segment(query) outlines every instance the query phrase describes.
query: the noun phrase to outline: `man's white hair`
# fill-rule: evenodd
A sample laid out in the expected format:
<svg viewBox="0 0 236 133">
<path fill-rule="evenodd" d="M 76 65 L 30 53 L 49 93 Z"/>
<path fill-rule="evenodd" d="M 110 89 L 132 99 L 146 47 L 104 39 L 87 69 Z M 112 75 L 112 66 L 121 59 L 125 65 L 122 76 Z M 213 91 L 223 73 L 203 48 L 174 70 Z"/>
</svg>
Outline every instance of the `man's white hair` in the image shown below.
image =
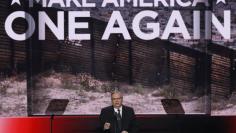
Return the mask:
<svg viewBox="0 0 236 133">
<path fill-rule="evenodd" d="M 120 92 L 118 88 L 116 88 L 112 91 L 111 92 L 111 98 L 113 94 L 118 93 L 122 96 L 120 97 L 123 97 L 123 93 L 122 95 L 121 90 Z"/>
</svg>

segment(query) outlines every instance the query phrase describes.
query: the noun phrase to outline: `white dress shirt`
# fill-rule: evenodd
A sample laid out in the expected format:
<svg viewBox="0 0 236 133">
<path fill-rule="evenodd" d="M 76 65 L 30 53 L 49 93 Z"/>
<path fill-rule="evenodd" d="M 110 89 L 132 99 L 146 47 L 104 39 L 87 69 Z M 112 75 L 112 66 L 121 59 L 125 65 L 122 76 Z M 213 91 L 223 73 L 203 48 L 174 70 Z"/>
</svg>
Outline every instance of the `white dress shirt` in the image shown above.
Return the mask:
<svg viewBox="0 0 236 133">
<path fill-rule="evenodd" d="M 122 106 L 119 108 L 121 117 L 122 117 Z M 118 115 L 118 109 L 116 108 L 114 108 L 114 110 Z"/>
</svg>

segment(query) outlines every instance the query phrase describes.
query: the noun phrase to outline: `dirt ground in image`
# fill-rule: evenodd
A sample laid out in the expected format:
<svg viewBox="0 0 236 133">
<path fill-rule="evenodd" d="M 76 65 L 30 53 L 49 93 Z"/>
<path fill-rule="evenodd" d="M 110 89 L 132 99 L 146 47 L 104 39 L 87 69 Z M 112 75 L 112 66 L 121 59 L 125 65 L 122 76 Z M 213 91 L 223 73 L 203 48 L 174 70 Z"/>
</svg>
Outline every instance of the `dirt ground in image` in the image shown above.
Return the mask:
<svg viewBox="0 0 236 133">
<path fill-rule="evenodd" d="M 170 98 L 171 93 L 169 91 L 168 87 L 163 88 L 159 87 L 145 87 L 139 84 L 131 85 L 133 86 L 123 83 L 112 82 L 106 81 L 101 81 L 97 80 L 90 76 L 86 74 L 82 74 L 76 75 L 60 73 L 52 73 L 48 74 L 43 74 L 36 77 L 33 90 L 33 104 L 32 108 L 34 114 L 44 114 L 49 104 L 52 99 L 68 99 L 69 101 L 66 110 L 64 114 L 68 115 L 89 114 L 99 114 L 102 108 L 111 105 L 110 96 L 110 92 L 115 88 L 117 88 L 124 93 L 124 105 L 130 106 L 134 108 L 136 114 L 166 114 L 166 113 L 161 103 L 161 99 Z M 6 78 L 0 81 L 0 117 L 19 116 L 27 116 L 27 98 L 26 79 L 25 74 L 14 76 L 15 77 Z M 186 114 L 204 114 L 206 111 L 206 105 L 208 105 L 207 96 L 198 96 L 188 93 L 186 93 L 175 97 L 180 100 Z M 236 112 L 236 105 L 232 96 L 231 100 L 225 101 L 216 101 L 212 103 L 212 115 L 234 115 Z"/>
</svg>

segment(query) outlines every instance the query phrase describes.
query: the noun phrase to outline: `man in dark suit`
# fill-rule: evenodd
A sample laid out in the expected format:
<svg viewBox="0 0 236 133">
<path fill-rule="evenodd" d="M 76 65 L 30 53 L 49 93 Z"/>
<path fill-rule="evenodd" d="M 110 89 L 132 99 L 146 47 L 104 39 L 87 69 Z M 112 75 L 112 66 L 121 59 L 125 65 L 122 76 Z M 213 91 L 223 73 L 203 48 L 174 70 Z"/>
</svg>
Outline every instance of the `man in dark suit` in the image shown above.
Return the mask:
<svg viewBox="0 0 236 133">
<path fill-rule="evenodd" d="M 112 106 L 110 106 L 106 107 L 101 110 L 100 119 L 101 126 L 102 128 L 102 132 L 107 133 L 137 133 L 137 125 L 134 110 L 130 107 L 122 105 L 123 100 L 123 96 L 120 91 L 115 91 L 111 93 L 111 96 Z"/>
</svg>

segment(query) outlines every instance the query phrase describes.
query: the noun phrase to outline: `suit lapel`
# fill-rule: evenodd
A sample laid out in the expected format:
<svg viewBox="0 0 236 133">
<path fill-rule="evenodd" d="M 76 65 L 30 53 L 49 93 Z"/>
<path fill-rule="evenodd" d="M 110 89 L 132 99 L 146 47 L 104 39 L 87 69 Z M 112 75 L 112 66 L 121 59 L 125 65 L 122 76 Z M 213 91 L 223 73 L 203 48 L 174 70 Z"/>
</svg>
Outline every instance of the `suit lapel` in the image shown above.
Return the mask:
<svg viewBox="0 0 236 133">
<path fill-rule="evenodd" d="M 126 110 L 124 106 L 122 108 L 122 123 L 125 118 Z"/>
<path fill-rule="evenodd" d="M 125 106 L 123 106 L 122 109 L 122 129 L 125 130 L 126 130 L 126 115 L 127 115 Z"/>
<path fill-rule="evenodd" d="M 110 109 L 111 114 L 110 115 L 113 120 L 114 118 L 114 109 L 112 105 Z"/>
<path fill-rule="evenodd" d="M 110 112 L 109 116 L 110 115 L 109 119 L 110 117 L 110 121 L 113 127 L 111 127 L 111 132 L 114 133 L 115 131 L 115 122 L 116 120 L 114 114 L 114 109 L 112 105 L 109 110 L 111 110 L 108 112 Z"/>
</svg>

